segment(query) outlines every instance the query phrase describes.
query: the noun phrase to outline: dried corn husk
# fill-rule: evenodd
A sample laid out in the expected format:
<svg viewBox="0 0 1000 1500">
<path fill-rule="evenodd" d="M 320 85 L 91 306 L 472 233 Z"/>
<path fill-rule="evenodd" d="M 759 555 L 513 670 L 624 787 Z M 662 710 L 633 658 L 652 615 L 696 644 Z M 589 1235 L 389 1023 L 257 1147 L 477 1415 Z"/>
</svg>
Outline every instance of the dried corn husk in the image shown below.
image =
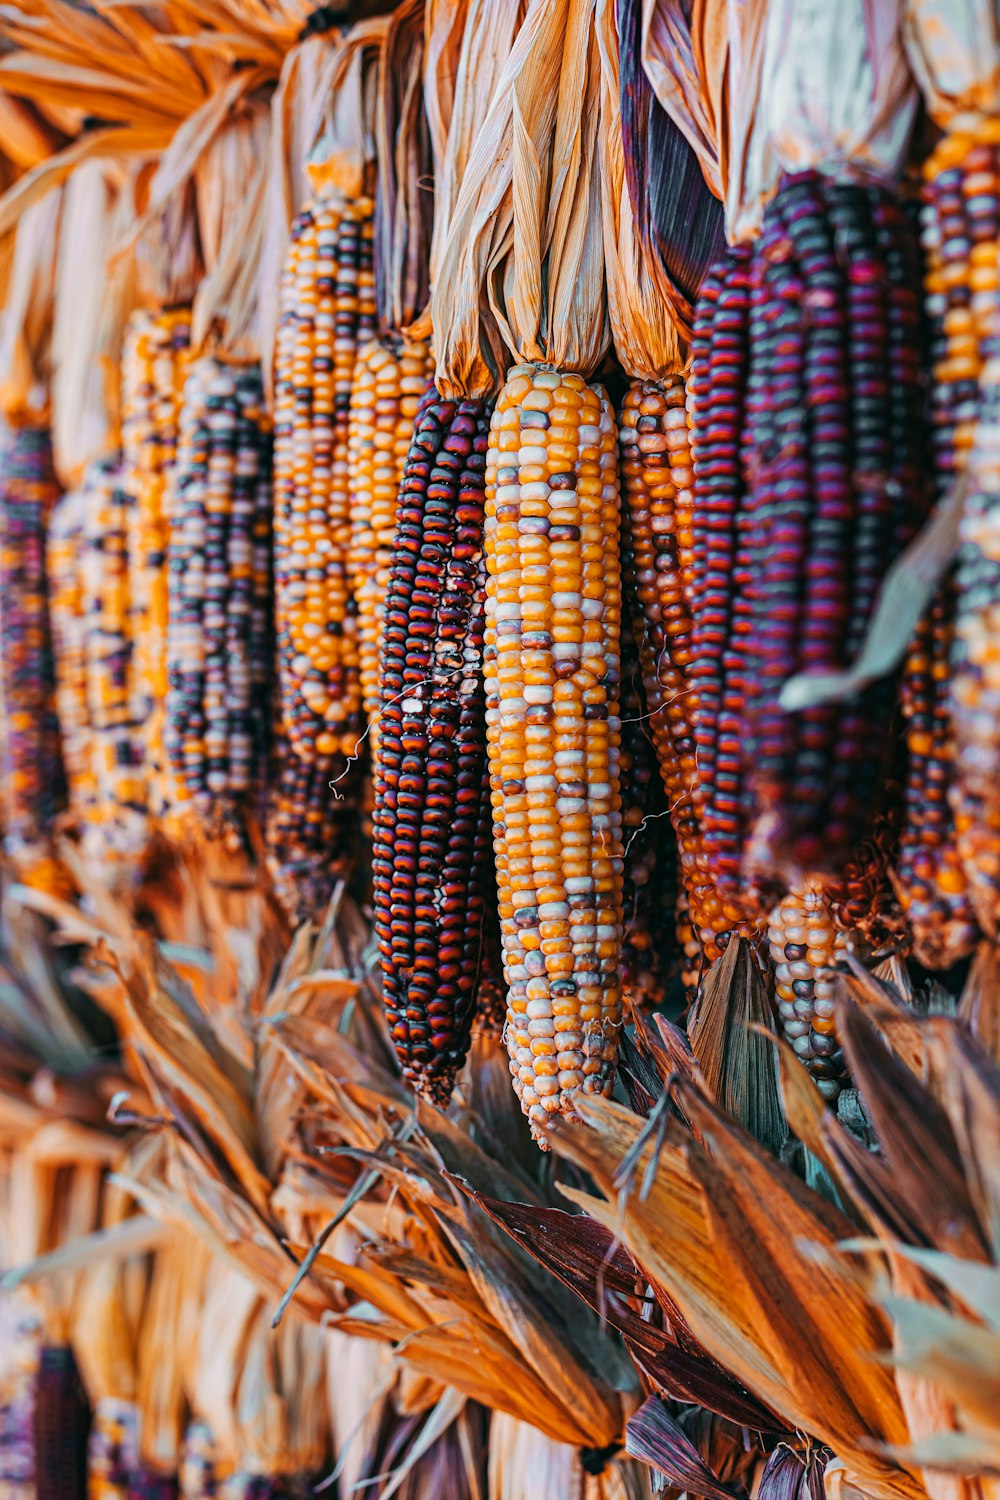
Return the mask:
<svg viewBox="0 0 1000 1500">
<path fill-rule="evenodd" d="M 642 0 L 642 59 L 645 71 L 659 102 L 686 138 L 700 161 L 706 182 L 715 196 L 723 200 L 728 176 L 729 133 L 727 127 L 728 103 L 736 82 L 725 80 L 730 61 L 730 21 L 728 0 L 696 0 L 692 5 L 680 0 Z"/>
<path fill-rule="evenodd" d="M 56 191 L 43 196 L 27 208 L 18 223 L 6 299 L 0 317 L 0 409 L 8 419 L 41 421 L 47 414 L 51 371 L 53 314 L 55 304 L 57 253 L 63 209 L 63 193 Z"/>
<path fill-rule="evenodd" d="M 488 1500 L 547 1500 L 556 1496 L 574 1496 L 581 1500 L 653 1500 L 652 1477 L 649 1469 L 626 1458 L 601 1460 L 587 1455 L 588 1468 L 579 1450 L 568 1445 L 555 1442 L 527 1424 L 497 1411 L 490 1421 Z"/>
<path fill-rule="evenodd" d="M 134 215 L 135 170 L 96 160 L 79 166 L 64 187 L 57 268 L 52 354 L 53 449 L 57 472 L 66 489 L 80 486 L 88 465 L 111 454 L 119 446 L 120 422 L 118 369 L 127 320 L 139 301 L 134 262 L 115 256 L 115 247 Z"/>
<path fill-rule="evenodd" d="M 934 121 L 946 129 L 957 115 L 969 111 L 995 114 L 1000 106 L 1000 16 L 989 0 L 903 0 L 903 34 L 908 60 Z"/>
<path fill-rule="evenodd" d="M 399 335 L 423 310 L 429 298 L 429 255 L 434 216 L 433 161 L 423 88 L 424 48 L 424 0 L 404 0 L 393 14 L 384 39 L 379 66 L 379 91 L 375 119 L 375 134 L 378 165 L 374 235 L 374 272 L 380 331 L 383 335 Z"/>
</svg>

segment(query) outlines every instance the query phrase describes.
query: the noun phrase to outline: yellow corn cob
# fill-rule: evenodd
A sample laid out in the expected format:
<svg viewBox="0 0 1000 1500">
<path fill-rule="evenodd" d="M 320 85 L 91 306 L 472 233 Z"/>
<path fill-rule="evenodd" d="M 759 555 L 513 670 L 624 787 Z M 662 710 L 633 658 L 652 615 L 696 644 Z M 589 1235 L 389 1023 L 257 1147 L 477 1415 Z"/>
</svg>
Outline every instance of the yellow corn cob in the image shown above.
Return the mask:
<svg viewBox="0 0 1000 1500">
<path fill-rule="evenodd" d="M 169 482 L 176 460 L 182 394 L 188 363 L 191 313 L 185 308 L 151 314 L 141 310 L 134 315 L 127 333 L 122 368 L 122 404 L 123 486 L 129 498 L 127 546 L 133 646 L 131 679 L 134 717 L 144 740 L 152 812 L 161 817 L 168 815 L 177 800 L 177 790 L 166 763 L 163 734 L 167 679 L 168 572 L 166 562 L 169 537 Z"/>
<path fill-rule="evenodd" d="M 820 888 L 811 884 L 802 890 L 788 892 L 771 913 L 768 925 L 768 939 L 775 970 L 775 988 L 784 1035 L 809 1069 L 823 1095 L 834 1100 L 841 1089 L 844 1062 L 834 1035 L 835 970 L 841 965 L 849 947 L 849 935 L 837 929 L 830 903 Z"/>
<path fill-rule="evenodd" d="M 511 369 L 493 415 L 487 467 L 487 722 L 501 929 L 508 994 L 506 1038 L 515 1088 L 535 1134 L 556 1111 L 572 1116 L 575 1091 L 610 1093 L 622 1015 L 621 977 L 623 848 L 619 772 L 621 730 L 619 712 L 621 600 L 617 434 L 613 413 L 604 391 L 579 377 L 527 363 Z"/>
<path fill-rule="evenodd" d="M 351 390 L 348 447 L 348 457 L 351 503 L 351 544 L 349 567 L 358 620 L 358 650 L 363 706 L 370 723 L 371 752 L 374 757 L 377 723 L 381 623 L 390 574 L 390 553 L 395 526 L 397 494 L 422 397 L 426 392 L 434 367 L 428 344 L 393 341 L 369 343 L 359 354 Z"/>
<path fill-rule="evenodd" d="M 348 476 L 348 428 L 351 387 L 358 352 L 376 333 L 372 259 L 372 201 L 364 198 L 346 204 L 316 203 L 304 210 L 295 222 L 282 279 L 274 371 L 275 463 L 274 504 L 276 611 L 283 725 L 297 753 L 308 759 L 354 751 L 361 726 L 361 693 L 356 620 L 349 585 L 351 491 Z"/>
</svg>

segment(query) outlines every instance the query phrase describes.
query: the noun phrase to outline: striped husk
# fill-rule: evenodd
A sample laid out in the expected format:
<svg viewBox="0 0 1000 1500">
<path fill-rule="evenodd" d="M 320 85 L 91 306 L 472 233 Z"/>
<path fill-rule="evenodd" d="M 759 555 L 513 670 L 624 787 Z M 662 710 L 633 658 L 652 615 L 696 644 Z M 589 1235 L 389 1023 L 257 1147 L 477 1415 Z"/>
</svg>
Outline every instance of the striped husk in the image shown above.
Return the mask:
<svg viewBox="0 0 1000 1500">
<path fill-rule="evenodd" d="M 387 1019 L 404 1074 L 417 1091 L 444 1105 L 468 1048 L 480 959 L 485 875 L 489 852 L 482 675 L 484 482 L 488 416 L 483 402 L 443 400 L 432 389 L 421 405 L 400 488 L 380 654 L 381 728 L 375 760 L 372 869 L 376 942 L 380 957 Z"/>
<path fill-rule="evenodd" d="M 487 722 L 496 861 L 508 1001 L 506 1040 L 515 1089 L 537 1139 L 547 1120 L 556 1112 L 572 1115 L 576 1091 L 608 1094 L 612 1088 L 621 1018 L 622 880 L 623 851 L 619 773 L 621 733 L 619 710 L 621 601 L 617 429 L 606 394 L 577 376 L 534 365 L 516 365 L 509 373 L 492 419 L 487 474 Z"/>
</svg>

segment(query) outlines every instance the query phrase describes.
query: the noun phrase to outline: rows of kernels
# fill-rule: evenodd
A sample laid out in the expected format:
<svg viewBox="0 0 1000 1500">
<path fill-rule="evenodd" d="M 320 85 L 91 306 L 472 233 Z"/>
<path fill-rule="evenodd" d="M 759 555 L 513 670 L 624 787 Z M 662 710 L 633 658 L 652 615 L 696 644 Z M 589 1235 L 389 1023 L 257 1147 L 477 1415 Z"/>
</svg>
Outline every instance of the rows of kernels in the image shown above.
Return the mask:
<svg viewBox="0 0 1000 1500">
<path fill-rule="evenodd" d="M 633 632 L 626 621 L 621 635 L 621 673 L 619 714 L 621 721 L 620 781 L 622 812 L 623 861 L 623 926 L 622 985 L 632 1003 L 655 1005 L 665 998 L 665 989 L 661 982 L 668 954 L 661 951 L 656 926 L 661 831 L 666 821 L 666 804 L 654 749 L 648 732 L 649 718 Z M 623 578 L 626 549 L 623 543 Z M 672 934 L 667 945 L 673 947 Z"/>
<path fill-rule="evenodd" d="M 186 787 L 197 815 L 212 829 L 227 821 L 256 789 L 267 732 L 267 702 L 271 660 L 270 589 L 271 438 L 259 366 L 232 367 L 208 358 L 193 364 L 185 384 L 177 461 L 171 476 L 168 564 L 169 605 L 166 746 L 174 776 Z"/>
<path fill-rule="evenodd" d="M 97 793 L 90 730 L 87 660 L 88 629 L 84 609 L 82 566 L 86 512 L 86 491 L 74 491 L 62 496 L 53 509 L 48 530 L 46 563 L 48 580 L 49 610 L 55 665 L 55 701 L 70 810 L 79 820 L 94 816 Z"/>
<path fill-rule="evenodd" d="M 820 887 L 808 886 L 800 890 L 788 892 L 773 910 L 768 923 L 768 940 L 775 971 L 775 990 L 784 1035 L 811 1072 L 824 1096 L 833 1099 L 839 1093 L 845 1068 L 834 1030 L 836 971 L 848 951 L 849 937 L 836 927 L 830 906 Z"/>
<path fill-rule="evenodd" d="M 129 856 L 142 849 L 148 839 L 147 786 L 141 740 L 136 722 L 131 687 L 132 643 L 126 544 L 130 500 L 122 486 L 118 456 L 92 464 L 83 482 L 84 527 L 81 570 L 81 583 L 86 631 L 88 709 L 96 792 L 95 825 L 89 836 L 93 849 Z"/>
<path fill-rule="evenodd" d="M 142 730 L 152 813 L 163 817 L 176 799 L 176 787 L 168 768 L 163 740 L 164 708 L 167 691 L 168 572 L 166 562 L 169 537 L 168 482 L 176 460 L 181 402 L 189 358 L 190 310 L 174 309 L 152 314 L 138 310 L 127 333 L 122 366 L 122 484 L 130 500 L 127 542 L 133 649 L 131 669 L 134 719 Z"/>
<path fill-rule="evenodd" d="M 348 456 L 351 491 L 351 542 L 349 568 L 358 617 L 359 666 L 364 710 L 370 725 L 371 748 L 374 754 L 377 726 L 380 639 L 395 524 L 397 494 L 417 414 L 433 372 L 433 361 L 428 344 L 402 342 L 392 347 L 376 340 L 360 351 L 355 369 L 350 401 Z"/>
<path fill-rule="evenodd" d="M 9 853 L 33 846 L 44 836 L 58 807 L 61 778 L 58 735 L 54 704 L 54 666 L 48 620 L 45 563 L 45 530 L 58 490 L 53 471 L 49 433 L 41 427 L 19 426 L 4 431 L 0 448 L 0 682 L 0 800 L 4 837 Z"/>
<path fill-rule="evenodd" d="M 985 345 L 988 355 L 981 378 L 981 397 L 975 442 L 969 466 L 970 486 L 962 519 L 956 583 L 958 600 L 952 658 L 951 700 L 956 743 L 957 782 L 952 791 L 959 851 L 977 917 L 984 931 L 995 940 L 1000 930 L 1000 643 L 1000 329 L 997 337 Z"/>
<path fill-rule="evenodd" d="M 421 404 L 400 487 L 380 653 L 380 728 L 375 765 L 372 874 L 375 936 L 383 975 L 383 995 L 390 1031 L 404 1074 L 419 1092 L 444 1105 L 469 1045 L 480 950 L 489 849 L 489 817 L 482 676 L 485 580 L 483 557 L 484 502 L 488 414 L 481 400 L 443 400 L 432 390 Z"/>
<path fill-rule="evenodd" d="M 138 1466 L 138 1413 L 135 1403 L 108 1397 L 99 1399 L 95 1406 L 88 1445 L 87 1476 L 88 1500 L 129 1500 L 131 1480 Z"/>
<path fill-rule="evenodd" d="M 954 631 L 954 592 L 949 582 L 944 584 L 920 624 L 905 660 L 901 684 L 901 702 L 906 728 L 907 765 L 895 881 L 910 927 L 915 958 L 930 969 L 944 969 L 973 950 L 979 934 L 958 849 L 955 822 L 948 797 L 954 781 L 955 751 L 949 700 L 949 671 Z"/>
<path fill-rule="evenodd" d="M 353 752 L 361 727 L 361 697 L 356 614 L 350 589 L 351 495 L 348 459 L 348 436 L 351 389 L 358 351 L 376 335 L 372 266 L 372 200 L 364 198 L 344 204 L 318 203 L 302 211 L 294 225 L 283 277 L 274 370 L 275 455 L 274 507 L 276 611 L 283 724 L 297 752 L 307 758 Z"/>
<path fill-rule="evenodd" d="M 267 862 L 278 898 L 292 923 L 320 920 L 338 881 L 348 876 L 358 843 L 359 769 L 348 765 L 344 756 L 323 757 L 309 763 L 296 755 L 280 726 L 273 743 L 264 822 L 264 834 Z"/>
<path fill-rule="evenodd" d="M 572 1114 L 575 1091 L 606 1093 L 611 1090 L 621 1020 L 622 844 L 619 784 L 620 724 L 618 709 L 621 612 L 617 430 L 607 396 L 578 376 L 524 364 L 510 371 L 492 420 L 487 475 L 488 640 L 491 648 L 487 710 L 493 814 L 508 1005 L 506 1039 L 516 1091 L 536 1132 L 555 1111 Z"/>
</svg>

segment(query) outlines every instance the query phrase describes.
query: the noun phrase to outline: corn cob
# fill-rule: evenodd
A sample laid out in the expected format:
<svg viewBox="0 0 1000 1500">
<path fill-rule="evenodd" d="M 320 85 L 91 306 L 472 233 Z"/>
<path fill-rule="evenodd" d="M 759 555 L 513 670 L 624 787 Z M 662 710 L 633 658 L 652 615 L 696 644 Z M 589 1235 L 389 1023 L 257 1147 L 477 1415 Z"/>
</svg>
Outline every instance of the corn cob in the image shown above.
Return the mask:
<svg viewBox="0 0 1000 1500">
<path fill-rule="evenodd" d="M 369 720 L 373 754 L 377 735 L 379 651 L 382 614 L 389 578 L 390 556 L 395 523 L 397 494 L 417 412 L 432 375 L 433 364 L 428 345 L 389 341 L 368 343 L 358 354 L 351 391 L 348 439 L 348 461 L 351 503 L 351 541 L 349 568 L 357 615 L 359 666 L 364 711 Z"/>
<path fill-rule="evenodd" d="M 168 814 L 175 798 L 163 743 L 164 708 L 167 692 L 168 569 L 169 517 L 167 509 L 171 475 L 176 461 L 181 406 L 190 339 L 190 312 L 185 308 L 154 313 L 136 312 L 127 332 L 122 367 L 122 485 L 129 498 L 128 565 L 133 652 L 131 673 L 134 723 L 141 726 L 152 810 L 160 818 Z"/>
<path fill-rule="evenodd" d="M 21 854 L 37 847 L 47 833 L 61 801 L 62 780 L 54 702 L 54 667 L 48 617 L 44 535 L 57 494 L 48 432 L 42 428 L 21 425 L 4 431 L 0 453 L 0 696 L 2 727 L 0 735 L 0 801 L 4 838 L 8 853 Z"/>
<path fill-rule="evenodd" d="M 710 961 L 719 955 L 718 938 L 733 929 L 753 936 L 761 917 L 742 896 L 739 879 L 740 825 L 736 823 L 728 851 L 721 846 L 717 815 L 711 841 L 706 840 L 701 807 L 706 789 L 695 747 L 694 720 L 698 681 L 711 659 L 710 629 L 701 619 L 701 652 L 696 661 L 692 648 L 692 618 L 688 603 L 695 586 L 695 544 L 697 536 L 702 566 L 707 566 L 704 531 L 693 514 L 692 491 L 694 478 L 683 382 L 674 377 L 662 385 L 634 381 L 623 403 L 620 422 L 623 495 L 623 576 L 640 652 L 643 684 L 649 709 L 649 725 L 677 838 L 682 877 L 697 931 Z M 718 770 L 723 784 L 718 800 L 727 808 L 726 780 L 741 787 L 742 770 L 737 759 Z M 702 345 L 700 376 L 708 399 L 708 371 Z M 706 307 L 714 313 L 710 286 L 708 302 L 702 302 L 700 331 L 704 329 Z"/>
<path fill-rule="evenodd" d="M 904 664 L 901 693 L 906 730 L 907 763 L 904 810 L 894 882 L 911 927 L 914 957 L 929 969 L 945 969 L 975 948 L 978 930 L 959 853 L 949 795 L 954 779 L 954 743 L 948 701 L 949 664 L 954 631 L 952 587 L 947 584 L 937 595 L 919 627 Z"/>
<path fill-rule="evenodd" d="M 748 864 L 766 872 L 830 873 L 868 832 L 891 746 L 892 682 L 882 681 L 841 705 L 824 705 L 792 715 L 779 708 L 778 696 L 785 681 L 799 671 L 835 669 L 852 661 L 861 644 L 885 570 L 913 534 L 926 511 L 929 495 L 922 443 L 924 416 L 917 246 L 906 212 L 887 192 L 804 175 L 787 180 L 768 208 L 755 256 L 755 302 L 760 312 L 752 327 L 751 356 L 757 392 L 744 455 L 751 484 L 749 511 L 753 530 L 750 592 L 748 753 L 758 814 Z"/>
<path fill-rule="evenodd" d="M 484 878 L 489 848 L 482 686 L 483 612 L 483 516 L 488 414 L 482 401 L 443 400 L 432 390 L 422 403 L 401 482 L 380 659 L 381 730 L 376 761 L 372 868 L 376 943 L 380 954 L 386 1015 L 404 1074 L 417 1090 L 440 1104 L 446 1103 L 469 1044 L 482 932 Z"/>
<path fill-rule="evenodd" d="M 35 1489 L 37 1500 L 85 1500 L 87 1492 L 87 1450 L 90 1425 L 90 1411 L 73 1355 L 69 1345 L 43 1347 L 36 1379 L 34 1418 Z"/>
<path fill-rule="evenodd" d="M 274 368 L 275 462 L 274 505 L 276 610 L 282 718 L 295 751 L 306 759 L 353 752 L 361 729 L 361 695 L 356 614 L 350 591 L 349 567 L 351 495 L 348 470 L 349 406 L 357 353 L 376 333 L 372 267 L 372 202 L 364 198 L 341 206 L 319 202 L 307 207 L 295 221 L 283 275 Z"/>
<path fill-rule="evenodd" d="M 86 492 L 78 489 L 61 497 L 54 507 L 49 524 L 46 563 L 51 631 L 55 665 L 55 702 L 70 811 L 81 821 L 91 821 L 95 815 L 97 791 L 88 695 L 88 632 L 84 604 L 82 557 L 85 543 L 87 499 Z"/>
<path fill-rule="evenodd" d="M 142 851 L 148 838 L 147 793 L 141 745 L 133 715 L 130 668 L 132 650 L 126 547 L 129 501 L 122 487 L 118 456 L 107 457 L 91 465 L 84 479 L 82 498 L 83 532 L 80 581 L 85 631 L 87 709 L 94 782 L 93 814 L 88 841 L 95 855 L 110 853 L 129 858 Z"/>
<path fill-rule="evenodd" d="M 88 1500 L 129 1500 L 131 1478 L 138 1464 L 137 1409 L 133 1403 L 112 1398 L 103 1398 L 95 1407 L 88 1448 Z"/>
<path fill-rule="evenodd" d="M 493 872 L 489 870 L 484 906 L 483 930 L 478 979 L 476 987 L 475 1010 L 473 1025 L 473 1033 L 498 1040 L 502 1040 L 506 1016 L 506 989 L 503 976 L 503 965 L 497 894 Z"/>
<path fill-rule="evenodd" d="M 961 543 L 956 574 L 957 605 L 952 660 L 951 701 L 956 744 L 956 784 L 953 790 L 958 846 L 976 916 L 985 933 L 995 941 L 1000 931 L 1000 740 L 997 715 L 1000 710 L 1000 654 L 996 648 L 1000 623 L 1000 372 L 1000 360 L 991 355 L 983 370 L 979 419 L 970 468 L 970 484 L 961 525 Z"/>
<path fill-rule="evenodd" d="M 280 727 L 273 742 L 264 826 L 268 865 L 279 901 L 293 924 L 321 919 L 337 883 L 349 874 L 358 842 L 358 768 L 346 768 L 343 757 L 327 757 L 308 763 L 296 755 Z"/>
<path fill-rule="evenodd" d="M 168 678 L 165 743 L 173 774 L 191 796 L 193 809 L 211 831 L 232 825 L 238 809 L 257 791 L 266 740 L 270 670 L 270 571 L 271 441 L 259 367 L 233 367 L 206 358 L 192 365 L 185 384 L 177 456 L 170 487 Z"/>
<path fill-rule="evenodd" d="M 496 858 L 508 1002 L 506 1038 L 514 1085 L 536 1137 L 552 1113 L 572 1114 L 574 1092 L 610 1093 L 621 1021 L 622 871 L 619 692 L 621 604 L 618 525 L 617 430 L 604 390 L 587 385 L 581 377 L 530 364 L 512 368 L 492 419 L 487 475 L 487 719 Z"/>
<path fill-rule="evenodd" d="M 621 738 L 620 772 L 623 840 L 623 930 L 622 975 L 624 987 L 632 1002 L 656 1006 L 664 997 L 659 980 L 670 954 L 656 952 L 659 934 L 655 931 L 658 864 L 660 845 L 660 821 L 666 818 L 665 797 L 657 770 L 655 753 L 646 729 L 649 719 L 641 683 L 638 658 L 632 632 L 623 627 L 621 642 L 621 694 L 620 698 Z"/>
<path fill-rule="evenodd" d="M 180 1500 L 180 1490 L 177 1475 L 157 1473 L 141 1465 L 133 1474 L 128 1492 L 129 1500 Z"/>
<path fill-rule="evenodd" d="M 832 911 L 819 886 L 812 885 L 786 894 L 771 913 L 768 926 L 770 952 L 775 968 L 775 989 L 784 1036 L 809 1069 L 824 1096 L 834 1100 L 841 1089 L 845 1063 L 834 1034 L 835 970 L 842 964 L 849 945 L 848 935 L 836 928 Z"/>
</svg>

